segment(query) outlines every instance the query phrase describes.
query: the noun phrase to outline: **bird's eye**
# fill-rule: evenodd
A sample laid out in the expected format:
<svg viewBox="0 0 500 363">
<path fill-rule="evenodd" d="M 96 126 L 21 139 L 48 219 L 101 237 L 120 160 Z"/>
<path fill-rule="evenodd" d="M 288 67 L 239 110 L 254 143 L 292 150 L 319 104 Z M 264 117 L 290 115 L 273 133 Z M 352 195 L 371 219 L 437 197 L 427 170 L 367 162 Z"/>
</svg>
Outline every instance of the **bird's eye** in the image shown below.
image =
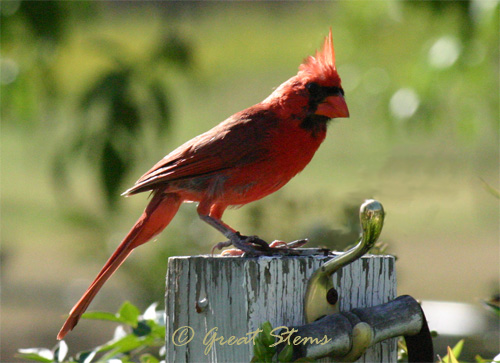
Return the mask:
<svg viewBox="0 0 500 363">
<path fill-rule="evenodd" d="M 311 82 L 307 84 L 306 83 L 306 87 L 310 93 L 311 94 L 313 95 L 319 93 L 321 87 L 316 83 L 315 82 Z"/>
</svg>

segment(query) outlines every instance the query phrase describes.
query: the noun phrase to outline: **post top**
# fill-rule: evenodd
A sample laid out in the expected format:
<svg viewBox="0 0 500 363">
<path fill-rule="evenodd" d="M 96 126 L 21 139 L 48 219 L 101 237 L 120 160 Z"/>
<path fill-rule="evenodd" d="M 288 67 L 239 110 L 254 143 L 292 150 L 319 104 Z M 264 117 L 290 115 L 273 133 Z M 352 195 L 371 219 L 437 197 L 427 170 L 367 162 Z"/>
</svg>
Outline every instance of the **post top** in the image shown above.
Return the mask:
<svg viewBox="0 0 500 363">
<path fill-rule="evenodd" d="M 170 256 L 169 259 L 203 259 L 226 260 L 230 261 L 239 260 L 263 260 L 286 259 L 296 259 L 307 258 L 328 259 L 343 254 L 343 251 L 331 251 L 327 249 L 315 248 L 295 248 L 294 251 L 297 252 L 293 255 L 256 256 L 228 256 L 205 254 L 197 255 L 175 256 Z M 384 254 L 384 255 L 365 254 L 361 259 L 386 258 L 396 258 L 392 255 Z"/>
</svg>

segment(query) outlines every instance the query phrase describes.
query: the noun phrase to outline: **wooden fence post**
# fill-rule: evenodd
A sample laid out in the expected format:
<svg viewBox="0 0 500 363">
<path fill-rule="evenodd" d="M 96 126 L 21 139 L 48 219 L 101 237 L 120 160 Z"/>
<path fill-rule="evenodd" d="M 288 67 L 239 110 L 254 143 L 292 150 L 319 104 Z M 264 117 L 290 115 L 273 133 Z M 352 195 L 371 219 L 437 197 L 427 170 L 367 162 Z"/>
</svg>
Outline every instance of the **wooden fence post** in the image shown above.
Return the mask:
<svg viewBox="0 0 500 363">
<path fill-rule="evenodd" d="M 331 257 L 313 256 L 251 257 L 188 256 L 169 258 L 166 287 L 166 362 L 249 362 L 253 355 L 253 345 L 250 339 L 263 322 L 269 321 L 273 327 L 299 325 L 305 324 L 303 308 L 307 284 L 310 277 L 319 266 Z M 348 311 L 354 308 L 375 306 L 396 298 L 396 284 L 395 261 L 393 256 L 367 255 L 342 268 L 332 276 L 334 285 L 340 296 L 340 311 Z M 396 339 L 389 339 L 370 348 L 358 362 L 381 362 L 388 363 L 397 361 L 397 348 Z"/>
</svg>

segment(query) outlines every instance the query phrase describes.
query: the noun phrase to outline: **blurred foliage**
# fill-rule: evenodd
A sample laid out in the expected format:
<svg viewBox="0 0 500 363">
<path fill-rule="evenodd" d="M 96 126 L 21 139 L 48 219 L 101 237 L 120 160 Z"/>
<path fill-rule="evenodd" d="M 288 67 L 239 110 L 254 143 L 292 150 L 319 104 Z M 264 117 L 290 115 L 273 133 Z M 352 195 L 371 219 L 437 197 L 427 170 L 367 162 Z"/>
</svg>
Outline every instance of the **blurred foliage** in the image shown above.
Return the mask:
<svg viewBox="0 0 500 363">
<path fill-rule="evenodd" d="M 117 327 L 112 340 L 91 350 L 77 353 L 74 357 L 67 356 L 69 350 L 67 345 L 63 339 L 52 349 L 42 348 L 33 348 L 19 349 L 18 357 L 26 360 L 42 362 L 92 363 L 101 363 L 115 361 L 126 363 L 138 360 L 142 363 L 158 363 L 165 354 L 165 325 L 164 312 L 156 311 L 156 302 L 148 307 L 142 315 L 137 307 L 129 302 L 125 302 L 116 314 L 105 312 L 87 312 L 81 318 L 122 323 Z"/>
<path fill-rule="evenodd" d="M 465 340 L 462 339 L 452 348 L 448 346 L 447 349 L 447 354 L 442 358 L 438 356 L 438 363 L 468 363 L 464 361 L 459 359 L 462 353 L 463 348 Z M 475 363 L 491 363 L 500 362 L 496 358 L 492 359 L 485 359 L 479 355 L 475 355 Z"/>
<path fill-rule="evenodd" d="M 57 42 L 61 40 L 64 34 L 65 20 L 65 11 L 67 5 L 63 2 L 55 1 L 45 1 L 41 2 L 37 1 L 14 1 L 14 3 L 20 3 L 19 11 L 21 16 L 24 16 L 33 33 L 40 38 L 45 38 L 55 42 Z"/>
<path fill-rule="evenodd" d="M 113 207 L 117 199 L 123 181 L 134 167 L 139 155 L 147 145 L 142 136 L 142 129 L 152 128 L 157 140 L 162 140 L 171 123 L 171 113 L 170 92 L 164 80 L 165 76 L 164 68 L 175 67 L 185 71 L 192 66 L 191 49 L 187 42 L 175 35 L 159 39 L 159 43 L 153 46 L 156 51 L 151 54 L 145 54 L 142 58 L 131 61 L 119 44 L 108 40 L 99 42 L 100 49 L 113 61 L 114 67 L 100 75 L 82 96 L 79 103 L 81 117 L 68 136 L 67 141 L 56 154 L 54 165 L 54 176 L 58 182 L 64 181 L 66 173 L 72 170 L 70 166 L 77 155 L 84 154 L 88 157 L 88 162 L 98 169 L 103 190 L 109 207 Z"/>
<path fill-rule="evenodd" d="M 447 354 L 444 358 L 439 358 L 439 362 L 442 363 L 459 363 L 457 358 L 459 358 L 463 348 L 464 340 L 462 339 L 452 348 L 448 346 L 447 350 Z"/>
<path fill-rule="evenodd" d="M 100 58 L 107 66 L 97 70 L 92 79 L 67 105 L 75 114 L 75 121 L 63 131 L 57 131 L 57 125 L 53 125 L 58 145 L 54 152 L 53 173 L 58 193 L 69 188 L 68 173 L 72 173 L 75 159 L 84 154 L 88 164 L 96 171 L 106 203 L 110 209 L 114 208 L 125 179 L 150 144 L 144 129 L 154 130 L 157 140 L 163 140 L 172 123 L 172 93 L 175 88 L 169 81 L 169 72 L 174 68 L 184 73 L 193 67 L 193 46 L 175 31 L 169 31 L 167 35 L 162 34 L 150 43 L 148 51 L 139 54 L 130 52 L 129 40 L 118 41 L 106 38 L 93 39 L 94 48 L 100 53 Z M 420 56 L 413 58 L 414 68 L 401 77 L 402 85 L 391 84 L 386 72 L 375 67 L 369 75 L 379 87 L 386 87 L 388 92 L 378 95 L 391 105 L 392 114 L 385 118 L 390 134 L 396 130 L 395 123 L 401 123 L 410 130 L 424 126 L 431 130 L 439 127 L 438 120 L 447 115 L 454 118 L 458 134 L 470 139 L 477 131 L 478 116 L 471 113 L 468 102 L 460 103 L 450 101 L 463 96 L 463 92 L 447 92 L 435 86 L 445 79 L 456 78 L 456 88 L 476 94 L 481 83 L 470 79 L 454 77 L 478 57 L 483 57 L 487 44 L 480 45 L 473 37 L 478 35 L 487 38 L 478 19 L 481 15 L 481 6 L 475 2 L 469 1 L 401 1 L 401 11 L 429 12 L 436 20 L 446 14 L 450 18 L 456 18 L 456 30 L 462 40 L 458 41 L 453 37 L 436 35 L 435 42 L 429 50 L 431 59 L 433 51 L 451 55 L 449 59 L 437 57 L 434 71 L 427 69 L 423 71 Z M 55 59 L 68 44 L 68 35 L 75 22 L 88 22 L 108 7 L 112 8 L 118 5 L 83 2 L 72 3 L 55 1 L 12 1 L 2 4 L 2 45 L 8 55 L 15 47 L 15 39 L 29 35 L 25 48 L 32 48 L 37 67 L 23 67 L 22 61 L 18 60 L 23 69 L 16 81 L 2 87 L 7 89 L 2 115 L 8 119 L 25 122 L 40 115 L 46 121 L 58 115 L 57 105 L 64 96 L 65 85 L 61 83 Z M 182 14 L 183 7 L 173 4 L 168 9 L 172 17 Z M 272 14 L 279 14 L 285 7 L 278 4 L 266 4 Z M 493 94 L 475 109 L 489 103 L 495 107 L 499 101 Z M 194 12 L 203 12 L 205 8 L 197 3 L 188 7 Z M 359 77 L 350 70 L 346 71 L 346 82 Z M 438 72 L 440 67 L 445 71 L 454 67 L 454 72 Z M 381 93 L 375 86 L 369 93 Z M 449 107 L 457 105 L 462 108 L 451 111 Z M 498 55 L 498 50 L 491 49 L 492 55 Z M 354 35 L 362 29 L 351 29 Z M 364 16 L 359 12 L 353 18 Z M 485 77 L 479 73 L 474 78 Z M 40 81 L 33 84 L 33 78 Z"/>
<path fill-rule="evenodd" d="M 481 177 L 480 180 L 482 183 L 486 191 L 493 196 L 498 199 L 500 199 L 500 190 L 497 189 L 493 187 L 483 179 Z"/>
<path fill-rule="evenodd" d="M 260 331 L 257 335 L 254 340 L 253 356 L 250 362 L 253 363 L 276 362 L 292 362 L 293 351 L 293 346 L 290 344 L 275 344 L 276 336 L 280 332 L 274 331 L 272 325 L 268 322 L 264 322 L 259 329 Z M 314 362 L 315 360 L 308 358 L 302 358 L 295 360 L 293 362 Z"/>
<path fill-rule="evenodd" d="M 457 342 L 453 348 L 447 346 L 447 354 L 442 358 L 438 355 L 436 363 L 466 363 L 468 362 L 459 360 L 460 356 L 462 352 L 465 340 L 462 339 Z M 408 362 L 408 353 L 406 345 L 404 338 L 401 337 L 398 341 L 398 362 L 403 363 Z M 475 363 L 492 363 L 499 362 L 496 360 L 486 359 L 481 357 L 480 355 L 475 355 Z"/>
<path fill-rule="evenodd" d="M 102 69 L 93 82 L 77 96 L 77 114 L 75 121 L 62 137 L 53 161 L 53 174 L 59 194 L 62 188 L 68 188 L 67 174 L 73 171 L 72 165 L 79 155 L 86 155 L 89 164 L 97 171 L 104 196 L 109 208 L 113 208 L 123 186 L 123 181 L 150 140 L 145 141 L 143 129 L 152 128 L 157 141 L 163 139 L 172 121 L 168 71 L 173 69 L 188 72 L 193 66 L 192 48 L 188 41 L 173 31 L 167 34 L 161 34 L 151 46 L 153 51 L 134 57 L 127 53 L 126 45 L 110 39 L 93 39 L 93 46 L 110 65 L 107 69 Z M 33 48 L 37 63 L 36 76 L 42 78 L 40 94 L 44 110 L 39 110 L 34 100 L 32 116 L 44 112 L 51 115 L 57 112 L 54 108 L 63 97 L 59 92 L 66 87 L 57 80 L 58 69 L 53 57 L 62 49 L 68 46 L 64 36 L 77 18 L 87 18 L 98 15 L 99 6 L 89 2 L 80 2 L 76 5 L 59 1 L 14 1 L 6 7 L 2 6 L 2 41 L 6 42 L 6 48 L 14 47 L 12 42 L 20 36 L 14 30 L 21 27 L 31 41 L 28 46 Z M 26 98 L 23 80 L 19 80 L 11 85 L 10 94 L 4 102 L 7 114 Z"/>
<path fill-rule="evenodd" d="M 458 12 L 460 19 L 460 33 L 464 40 L 470 38 L 473 34 L 475 27 L 473 16 L 473 0 L 447 1 L 438 0 L 422 1 L 416 1 L 400 0 L 408 6 L 415 6 L 428 7 L 435 16 L 442 16 L 448 12 Z"/>
<path fill-rule="evenodd" d="M 488 300 L 482 300 L 481 302 L 483 305 L 485 307 L 494 314 L 499 317 L 500 317 L 500 294 L 497 294 Z"/>
<path fill-rule="evenodd" d="M 145 139 L 144 130 L 151 127 L 159 140 L 163 139 L 172 122 L 172 86 L 169 81 L 169 71 L 173 68 L 185 72 L 193 67 L 193 49 L 189 42 L 173 30 L 151 42 L 150 51 L 134 54 L 127 51 L 129 47 L 126 38 L 121 42 L 104 37 L 93 40 L 94 46 L 101 54 L 101 59 L 109 66 L 101 68 L 84 90 L 76 96 L 75 122 L 64 132 L 54 156 L 53 173 L 59 190 L 68 188 L 67 174 L 72 172 L 74 160 L 80 155 L 86 155 L 88 164 L 96 171 L 108 207 L 113 208 L 123 186 L 123 182 L 150 141 Z M 62 98 L 65 86 L 59 79 L 56 58 L 68 44 L 68 35 L 74 21 L 86 21 L 99 15 L 108 5 L 85 1 L 74 3 L 55 1 L 10 1 L 2 4 L 2 46 L 8 52 L 15 48 L 15 41 L 22 36 L 32 39 L 24 46 L 31 49 L 38 67 L 22 67 L 30 72 L 20 72 L 17 81 L 1 87 L 9 87 L 3 102 L 2 116 L 24 122 L 42 115 L 43 120 L 57 116 L 57 102 Z M 429 130 L 438 127 L 437 121 L 450 111 L 446 106 L 438 110 L 438 105 L 458 105 L 449 98 L 461 97 L 462 93 L 447 93 L 435 86 L 442 80 L 454 76 L 451 72 L 422 72 L 417 60 L 415 70 L 400 78 L 413 86 L 393 89 L 391 100 L 393 116 L 385 119 L 389 122 L 389 132 L 395 132 L 394 123 L 398 119 L 411 130 L 424 124 Z M 456 29 L 462 40 L 458 41 L 452 37 L 438 37 L 429 51 L 441 52 L 446 57 L 446 52 L 451 52 L 451 59 L 437 58 L 435 67 L 453 68 L 459 73 L 485 51 L 486 43 L 479 46 L 474 36 L 485 33 L 479 21 L 481 6 L 472 0 L 462 1 L 401 1 L 404 7 L 420 13 L 426 8 L 436 19 L 445 15 L 457 18 Z M 458 104 L 461 109 L 451 111 L 459 134 L 470 137 L 477 132 L 477 116 L 470 113 L 469 103 Z M 460 90 L 466 83 L 472 93 L 478 93 L 474 79 L 455 79 Z M 387 81 L 387 74 L 374 68 L 372 76 L 382 87 Z M 172 5 L 169 9 L 173 16 L 182 13 L 182 7 Z M 483 104 L 490 103 L 494 106 L 499 102 L 493 94 L 489 99 L 482 100 Z M 266 4 L 272 12 L 279 14 L 280 5 Z M 203 11 L 203 6 L 193 5 L 190 10 Z M 347 71 L 347 80 L 354 75 Z M 498 55 L 498 50 L 492 49 L 493 55 Z M 33 78 L 41 81 L 34 84 Z M 382 99 L 391 95 L 380 95 Z"/>
</svg>

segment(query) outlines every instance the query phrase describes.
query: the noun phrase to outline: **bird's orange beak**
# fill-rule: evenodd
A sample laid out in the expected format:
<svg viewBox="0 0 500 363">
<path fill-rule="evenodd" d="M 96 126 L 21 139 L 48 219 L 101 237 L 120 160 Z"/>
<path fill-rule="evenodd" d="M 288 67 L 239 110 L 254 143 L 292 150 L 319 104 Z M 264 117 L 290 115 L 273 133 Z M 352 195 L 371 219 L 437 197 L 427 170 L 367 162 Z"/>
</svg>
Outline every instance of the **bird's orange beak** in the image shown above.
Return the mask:
<svg viewBox="0 0 500 363">
<path fill-rule="evenodd" d="M 318 105 L 317 109 L 315 114 L 325 116 L 329 118 L 344 118 L 349 117 L 349 111 L 346 103 L 344 97 L 340 95 L 335 95 L 337 96 L 332 96 L 326 97 L 324 101 Z"/>
</svg>

